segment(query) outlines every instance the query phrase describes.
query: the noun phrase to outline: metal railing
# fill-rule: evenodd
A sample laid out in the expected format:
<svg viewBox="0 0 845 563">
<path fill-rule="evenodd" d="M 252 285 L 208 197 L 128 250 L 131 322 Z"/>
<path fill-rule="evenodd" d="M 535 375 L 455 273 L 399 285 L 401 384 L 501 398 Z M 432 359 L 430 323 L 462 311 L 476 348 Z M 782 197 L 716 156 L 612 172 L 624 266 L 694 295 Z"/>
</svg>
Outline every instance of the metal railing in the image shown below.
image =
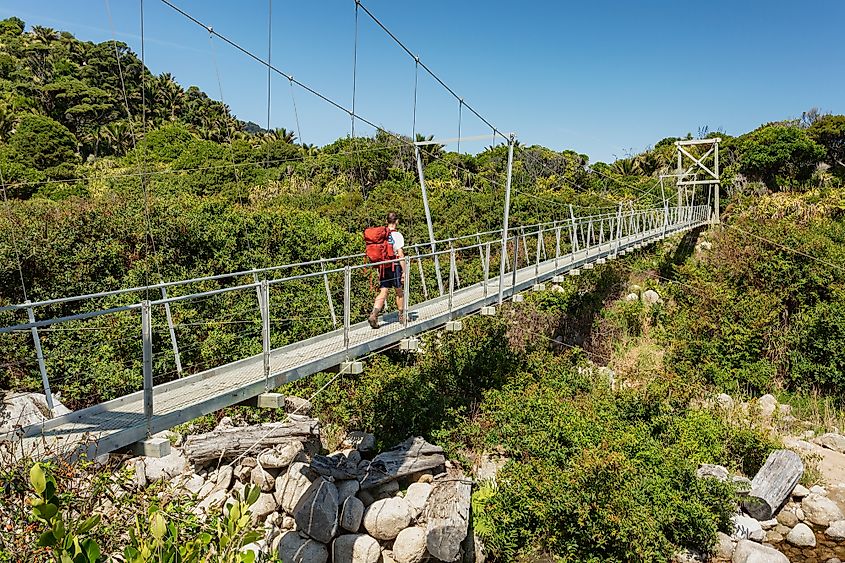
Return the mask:
<svg viewBox="0 0 845 563">
<path fill-rule="evenodd" d="M 401 328 L 407 332 L 410 325 L 421 321 L 422 304 L 439 299 L 450 320 L 456 315 L 463 290 L 480 283 L 483 304 L 494 298 L 501 303 L 507 290 L 514 291 L 519 273 L 533 266 L 534 281 L 540 280 L 546 264 L 553 262 L 555 271 L 581 260 L 600 255 L 614 256 L 625 246 L 648 241 L 707 223 L 712 219 L 710 206 L 667 207 L 656 209 L 632 209 L 577 217 L 570 206 L 570 219 L 509 228 L 505 237 L 501 229 L 408 246 L 404 257 L 385 262 L 402 264 L 404 273 L 403 286 L 405 301 Z M 41 340 L 40 331 L 66 323 L 140 311 L 140 335 L 144 414 L 149 434 L 154 411 L 153 312 L 163 309 L 175 367 L 175 379 L 182 378 L 184 371 L 171 307 L 180 303 L 196 302 L 237 292 L 255 292 L 260 320 L 260 335 L 265 389 L 270 390 L 272 377 L 271 362 L 273 316 L 271 290 L 292 284 L 315 282 L 323 287 L 332 328 L 342 331 L 343 346 L 350 360 L 352 345 L 352 327 L 359 319 L 355 312 L 371 297 L 353 287 L 353 275 L 378 265 L 364 262 L 364 254 L 349 255 L 129 288 L 4 306 L 0 312 L 26 312 L 27 322 L 0 327 L 0 334 L 27 332 L 31 334 L 43 387 L 49 406 L 53 406 L 48 366 Z M 37 310 L 59 305 L 79 305 L 101 299 L 134 297 L 143 294 L 139 301 L 104 307 L 38 320 Z M 169 295 L 167 289 L 225 281 L 238 282 L 247 277 L 249 282 L 177 295 Z M 434 298 L 425 277 L 443 279 L 439 264 L 449 264 L 446 284 L 438 284 Z M 332 280 L 342 276 L 342 295 L 337 295 L 332 287 Z M 340 321 L 334 307 L 338 300 L 343 306 Z M 504 274 L 493 280 L 489 274 L 498 268 Z M 160 293 L 161 299 L 148 299 L 150 292 Z M 310 268 L 307 272 L 285 275 L 277 275 Z M 418 296 L 416 306 L 411 303 L 414 295 Z M 412 264 L 415 260 L 418 266 L 416 275 Z"/>
</svg>

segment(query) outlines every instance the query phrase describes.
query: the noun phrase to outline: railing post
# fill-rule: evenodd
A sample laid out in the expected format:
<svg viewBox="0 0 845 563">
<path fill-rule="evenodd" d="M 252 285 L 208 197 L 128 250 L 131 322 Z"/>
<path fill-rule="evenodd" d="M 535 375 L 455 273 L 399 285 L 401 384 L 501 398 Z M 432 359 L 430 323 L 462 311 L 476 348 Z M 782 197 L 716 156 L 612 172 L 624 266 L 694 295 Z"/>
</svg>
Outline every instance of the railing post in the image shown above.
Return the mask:
<svg viewBox="0 0 845 563">
<path fill-rule="evenodd" d="M 180 354 L 171 312 L 170 303 L 167 301 L 168 297 L 167 292 L 165 287 L 161 287 L 161 294 L 164 301 L 164 305 L 171 343 L 174 354 L 174 359 L 178 377 L 181 378 L 183 374 L 183 370 L 181 362 L 181 358 Z"/>
<path fill-rule="evenodd" d="M 559 262 L 561 246 L 561 227 L 556 225 L 555 232 L 556 241 L 555 252 L 555 269 L 557 270 L 559 266 Z"/>
<path fill-rule="evenodd" d="M 491 251 L 491 243 L 488 241 L 485 245 L 485 255 L 483 273 L 483 295 L 486 300 L 488 295 L 489 275 L 489 271 Z"/>
<path fill-rule="evenodd" d="M 336 312 L 335 314 L 333 299 L 331 294 L 330 285 L 327 273 L 325 271 L 325 263 L 323 259 L 324 258 L 320 258 L 320 265 L 323 272 L 323 277 L 324 285 L 327 297 L 327 302 L 333 327 L 337 329 L 337 325 Z"/>
<path fill-rule="evenodd" d="M 260 304 L 262 308 L 262 340 L 263 362 L 263 370 L 265 381 L 265 391 L 269 392 L 270 388 L 270 319 L 269 296 L 269 284 L 266 279 L 261 281 L 260 288 L 261 294 Z"/>
<path fill-rule="evenodd" d="M 455 254 L 455 250 L 453 246 L 450 246 L 449 256 L 450 266 L 449 279 L 448 300 L 449 320 L 453 319 L 452 311 L 453 313 L 453 297 L 455 286 L 455 273 L 456 269 Z"/>
<path fill-rule="evenodd" d="M 52 411 L 54 407 L 53 399 L 49 383 L 40 337 L 36 327 L 31 327 L 31 333 L 33 340 L 45 395 L 47 404 Z M 35 318 L 33 308 L 30 306 L 27 307 L 28 319 L 30 323 L 35 323 Z M 27 300 L 24 304 L 30 305 L 31 301 Z"/>
<path fill-rule="evenodd" d="M 541 257 L 542 235 L 542 227 L 538 226 L 537 231 L 536 259 L 535 262 L 535 283 L 537 283 L 539 279 L 539 268 Z"/>
<path fill-rule="evenodd" d="M 579 246 L 577 236 L 577 225 L 574 213 L 573 206 L 569 203 L 569 209 L 571 221 L 572 229 L 572 251 L 573 257 L 575 251 L 579 250 Z"/>
<path fill-rule="evenodd" d="M 512 296 L 515 291 L 516 284 L 517 278 L 518 265 L 519 243 L 519 237 L 515 232 L 514 237 L 514 259 L 512 271 Z"/>
<path fill-rule="evenodd" d="M 427 284 L 426 284 L 423 266 L 422 264 L 422 260 L 419 256 L 417 259 L 418 268 L 421 280 L 421 283 L 423 291 L 424 299 L 428 300 Z"/>
<path fill-rule="evenodd" d="M 403 323 L 403 327 L 407 329 L 410 313 L 410 302 L 411 298 L 410 289 L 410 280 L 411 258 L 406 255 L 403 262 L 403 272 L 404 278 L 403 283 L 404 305 L 404 311 L 401 311 Z"/>
<path fill-rule="evenodd" d="M 344 267 L 344 322 L 344 348 L 346 353 L 347 360 L 349 360 L 350 336 L 351 305 L 350 301 L 351 289 L 351 269 L 348 265 Z"/>
<path fill-rule="evenodd" d="M 505 196 L 502 231 L 501 242 L 501 249 L 502 257 L 500 260 L 500 268 L 498 298 L 498 302 L 501 306 L 503 299 L 504 284 L 505 264 L 507 256 L 507 241 L 509 234 L 509 214 L 512 177 L 513 159 L 514 137 L 512 133 L 509 138 L 508 147 L 508 157 Z"/>
<path fill-rule="evenodd" d="M 142 336 L 143 403 L 143 407 L 147 433 L 147 437 L 152 437 L 153 395 L 153 375 L 152 371 L 153 357 L 152 337 L 151 314 L 151 306 L 149 300 L 144 300 L 141 304 Z"/>
<path fill-rule="evenodd" d="M 614 254 L 618 253 L 620 248 L 622 233 L 622 204 L 620 203 L 618 207 L 617 215 L 616 220 L 616 249 Z"/>
</svg>

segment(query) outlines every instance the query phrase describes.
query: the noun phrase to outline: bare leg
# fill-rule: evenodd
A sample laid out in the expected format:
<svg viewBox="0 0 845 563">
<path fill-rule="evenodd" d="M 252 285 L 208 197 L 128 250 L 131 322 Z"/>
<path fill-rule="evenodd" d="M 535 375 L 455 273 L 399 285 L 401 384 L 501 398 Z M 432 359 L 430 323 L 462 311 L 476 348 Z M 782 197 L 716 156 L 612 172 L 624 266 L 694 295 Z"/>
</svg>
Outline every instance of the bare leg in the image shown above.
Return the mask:
<svg viewBox="0 0 845 563">
<path fill-rule="evenodd" d="M 384 307 L 384 304 L 387 298 L 389 290 L 388 288 L 381 288 L 376 298 L 373 310 L 367 320 L 372 328 L 378 328 L 378 316 Z"/>
<path fill-rule="evenodd" d="M 403 288 L 395 288 L 396 298 L 396 303 L 397 309 L 399 313 L 399 319 L 402 323 L 402 317 L 405 313 L 404 306 L 404 292 Z"/>
</svg>

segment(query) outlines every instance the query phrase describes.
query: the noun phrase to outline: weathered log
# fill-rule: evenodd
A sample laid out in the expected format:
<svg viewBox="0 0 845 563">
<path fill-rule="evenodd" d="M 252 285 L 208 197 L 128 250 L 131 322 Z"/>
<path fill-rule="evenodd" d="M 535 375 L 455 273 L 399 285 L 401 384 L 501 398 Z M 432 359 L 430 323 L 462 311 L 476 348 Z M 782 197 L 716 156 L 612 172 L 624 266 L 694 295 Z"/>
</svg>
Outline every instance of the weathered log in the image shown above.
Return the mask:
<svg viewBox="0 0 845 563">
<path fill-rule="evenodd" d="M 762 521 L 771 519 L 788 498 L 804 472 L 804 466 L 800 457 L 794 452 L 787 450 L 776 450 L 770 454 L 765 463 L 752 480 L 751 490 L 743 503 L 743 507 L 748 514 L 758 520 Z"/>
<path fill-rule="evenodd" d="M 426 524 L 426 542 L 429 553 L 440 561 L 453 562 L 457 561 L 461 552 L 461 545 L 465 540 L 468 534 L 469 524 L 472 481 L 465 478 L 460 472 L 454 471 L 435 481 L 433 489 L 428 499 L 423 513 Z"/>
<path fill-rule="evenodd" d="M 442 449 L 427 442 L 421 437 L 413 437 L 392 448 L 379 454 L 374 458 L 361 479 L 361 490 L 368 489 L 409 474 L 435 468 L 444 465 L 446 460 Z"/>
<path fill-rule="evenodd" d="M 258 453 L 273 446 L 296 442 L 302 442 L 307 451 L 314 452 L 319 448 L 319 420 L 305 417 L 292 417 L 290 422 L 282 423 L 270 423 L 246 427 L 228 427 L 217 429 L 207 433 L 189 436 L 183 447 L 183 452 L 191 463 L 200 466 L 219 459 L 232 459 L 248 451 Z"/>
</svg>

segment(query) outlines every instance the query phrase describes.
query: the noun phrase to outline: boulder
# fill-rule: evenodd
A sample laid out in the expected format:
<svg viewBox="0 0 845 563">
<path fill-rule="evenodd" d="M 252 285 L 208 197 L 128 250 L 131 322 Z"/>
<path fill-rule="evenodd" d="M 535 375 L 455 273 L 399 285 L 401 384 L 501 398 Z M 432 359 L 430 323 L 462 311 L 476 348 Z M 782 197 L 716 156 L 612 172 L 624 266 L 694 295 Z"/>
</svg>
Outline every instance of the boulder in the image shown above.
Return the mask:
<svg viewBox="0 0 845 563">
<path fill-rule="evenodd" d="M 419 563 L 424 560 L 427 550 L 426 542 L 427 538 L 426 531 L 418 527 L 412 527 L 401 530 L 395 540 L 393 546 L 393 557 L 397 563 Z"/>
<path fill-rule="evenodd" d="M 714 555 L 718 558 L 728 560 L 730 560 L 735 548 L 735 543 L 729 536 L 721 532 L 718 532 Z"/>
<path fill-rule="evenodd" d="M 278 503 L 287 513 L 292 514 L 297 506 L 303 494 L 307 491 L 311 484 L 311 480 L 312 475 L 305 463 L 301 462 L 295 462 L 289 466 L 288 470 L 283 474 L 276 478 L 275 485 L 275 493 Z"/>
<path fill-rule="evenodd" d="M 765 394 L 757 400 L 757 406 L 760 416 L 766 419 L 771 418 L 778 406 L 778 401 L 772 394 Z"/>
<path fill-rule="evenodd" d="M 259 464 L 252 468 L 250 476 L 250 481 L 261 489 L 262 492 L 269 492 L 275 489 L 275 478 Z"/>
<path fill-rule="evenodd" d="M 749 539 L 760 543 L 764 538 L 764 532 L 759 522 L 755 519 L 748 516 L 740 515 L 735 515 L 730 518 L 733 524 L 733 530 L 731 537 L 736 540 Z"/>
<path fill-rule="evenodd" d="M 655 291 L 650 289 L 643 292 L 642 297 L 643 302 L 650 305 L 660 303 L 662 302 L 661 296 Z"/>
<path fill-rule="evenodd" d="M 180 450 L 172 450 L 169 455 L 159 458 L 146 457 L 142 458 L 144 466 L 146 479 L 150 483 L 165 480 L 170 480 L 181 474 L 190 472 L 190 468 L 186 459 Z"/>
<path fill-rule="evenodd" d="M 182 488 L 191 494 L 197 495 L 202 488 L 206 482 L 203 476 L 196 474 L 192 474 L 186 478 L 182 484 Z"/>
<path fill-rule="evenodd" d="M 839 541 L 845 540 L 845 520 L 840 520 L 831 523 L 829 527 L 824 532 L 826 537 L 832 540 Z"/>
<path fill-rule="evenodd" d="M 800 547 L 815 547 L 816 543 L 816 539 L 813 531 L 810 527 L 803 523 L 799 523 L 787 534 L 786 541 L 793 545 Z"/>
<path fill-rule="evenodd" d="M 634 293 L 633 292 L 626 295 L 625 300 L 629 302 L 634 302 L 639 300 L 639 295 L 636 293 Z"/>
<path fill-rule="evenodd" d="M 361 500 L 353 495 L 348 497 L 343 503 L 340 514 L 340 527 L 351 532 L 357 532 L 360 528 L 365 508 Z"/>
<path fill-rule="evenodd" d="M 312 407 L 311 402 L 303 398 L 292 396 L 285 396 L 285 411 L 288 413 L 293 413 L 299 415 L 306 415 L 310 414 Z"/>
<path fill-rule="evenodd" d="M 728 480 L 729 474 L 728 470 L 724 466 L 711 464 L 701 464 L 696 471 L 696 476 L 699 478 L 714 478 L 719 481 L 724 482 Z"/>
<path fill-rule="evenodd" d="M 261 452 L 257 459 L 258 463 L 266 469 L 282 469 L 286 468 L 295 461 L 304 461 L 304 448 L 301 442 L 291 442 L 267 449 Z"/>
<path fill-rule="evenodd" d="M 806 520 L 819 526 L 827 527 L 833 522 L 845 519 L 845 515 L 835 502 L 828 498 L 814 493 L 812 493 L 802 500 L 801 507 L 805 516 Z"/>
<path fill-rule="evenodd" d="M 328 550 L 324 545 L 311 539 L 304 538 L 294 531 L 286 531 L 281 534 L 278 543 L 277 552 L 278 556 L 283 563 L 326 563 L 328 560 Z"/>
<path fill-rule="evenodd" d="M 292 513 L 297 525 L 297 529 L 315 540 L 328 544 L 337 532 L 338 506 L 338 499 L 337 490 L 334 484 L 323 478 L 316 478 L 301 496 Z"/>
<path fill-rule="evenodd" d="M 411 506 L 413 510 L 412 515 L 414 519 L 418 518 L 422 512 L 433 488 L 432 484 L 418 482 L 410 485 L 407 489 L 405 498 Z"/>
<path fill-rule="evenodd" d="M 348 497 L 356 495 L 360 488 L 360 483 L 354 479 L 344 480 L 336 481 L 335 484 L 338 490 L 338 501 L 341 506 Z"/>
<path fill-rule="evenodd" d="M 412 519 L 413 509 L 410 503 L 402 498 L 395 497 L 373 502 L 364 513 L 363 523 L 366 530 L 374 537 L 380 540 L 393 540 L 401 530 L 408 527 Z"/>
<path fill-rule="evenodd" d="M 337 537 L 332 544 L 332 563 L 378 563 L 381 556 L 381 548 L 378 542 L 371 536 L 364 534 L 348 534 Z"/>
<path fill-rule="evenodd" d="M 260 493 L 258 500 L 249 507 L 253 523 L 256 523 L 264 520 L 271 514 L 275 512 L 278 507 L 277 502 L 273 494 L 267 493 Z"/>
<path fill-rule="evenodd" d="M 734 401 L 731 396 L 725 393 L 720 393 L 716 398 L 716 402 L 719 407 L 724 410 L 729 411 L 733 410 L 734 406 Z"/>
<path fill-rule="evenodd" d="M 55 416 L 60 416 L 72 412 L 58 401 L 57 395 L 53 397 L 54 408 L 52 413 L 47 404 L 46 395 L 39 393 L 30 393 L 6 392 L 0 405 L 0 435 L 18 428 L 25 428 L 32 425 L 40 424 Z"/>
<path fill-rule="evenodd" d="M 789 559 L 781 552 L 771 547 L 762 545 L 746 539 L 743 539 L 738 542 L 731 559 L 732 563 L 789 563 Z"/>
<path fill-rule="evenodd" d="M 841 453 L 845 453 L 845 436 L 835 433 L 826 433 L 815 438 L 813 442 L 825 448 Z"/>
</svg>

